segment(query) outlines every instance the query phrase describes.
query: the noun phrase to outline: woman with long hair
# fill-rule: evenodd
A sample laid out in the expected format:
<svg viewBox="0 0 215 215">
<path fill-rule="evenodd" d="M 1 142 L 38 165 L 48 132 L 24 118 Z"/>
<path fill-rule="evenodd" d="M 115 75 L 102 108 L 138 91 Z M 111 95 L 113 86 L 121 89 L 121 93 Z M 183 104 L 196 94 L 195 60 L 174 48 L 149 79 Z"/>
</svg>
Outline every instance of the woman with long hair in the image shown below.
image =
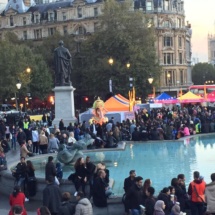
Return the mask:
<svg viewBox="0 0 215 215">
<path fill-rule="evenodd" d="M 78 192 L 80 187 L 82 187 L 82 191 L 85 195 L 85 187 L 87 180 L 87 173 L 88 173 L 86 168 L 84 159 L 85 158 L 81 157 L 79 158 L 78 158 L 74 166 L 75 170 L 76 180 L 74 182 L 77 193 Z"/>
<path fill-rule="evenodd" d="M 146 179 L 144 182 L 143 187 L 143 205 L 145 205 L 145 202 L 147 198 L 148 197 L 146 193 L 148 188 L 152 185 L 152 183 L 150 179 Z"/>
<path fill-rule="evenodd" d="M 24 205 L 25 201 L 25 194 L 21 192 L 21 188 L 19 186 L 15 186 L 12 195 L 11 193 L 9 199 L 9 203 L 11 207 L 11 208 L 9 212 L 9 215 L 13 215 L 13 214 L 12 210 L 13 206 L 18 205 L 22 207 L 23 211 L 22 215 L 27 215 Z"/>
</svg>

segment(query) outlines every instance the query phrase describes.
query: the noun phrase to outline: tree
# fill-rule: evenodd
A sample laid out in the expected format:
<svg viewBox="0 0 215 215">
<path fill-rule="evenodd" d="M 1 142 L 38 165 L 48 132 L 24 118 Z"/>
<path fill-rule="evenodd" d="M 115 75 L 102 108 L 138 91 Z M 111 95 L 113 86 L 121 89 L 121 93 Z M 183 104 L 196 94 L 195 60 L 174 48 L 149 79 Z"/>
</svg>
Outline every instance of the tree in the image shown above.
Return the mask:
<svg viewBox="0 0 215 215">
<path fill-rule="evenodd" d="M 215 69 L 211 64 L 205 63 L 199 63 L 195 65 L 192 70 L 192 80 L 195 85 L 202 85 L 206 82 L 204 81 L 215 81 Z"/>
<path fill-rule="evenodd" d="M 99 93 L 105 95 L 108 91 L 108 84 L 110 77 L 113 82 L 114 93 L 118 93 L 127 94 L 129 87 L 128 78 L 130 76 L 134 77 L 137 94 L 142 95 L 144 87 L 150 74 L 156 79 L 159 75 L 158 73 L 160 69 L 156 59 L 156 54 L 154 44 L 155 40 L 154 35 L 154 29 L 147 27 L 148 19 L 144 14 L 139 11 L 131 11 L 130 9 L 132 6 L 131 2 L 117 2 L 113 0 L 104 1 L 104 9 L 103 14 L 99 19 L 100 27 L 99 25 L 99 30 L 89 37 L 86 41 L 82 42 L 82 47 L 85 58 L 83 65 L 81 85 L 79 87 L 89 93 L 95 95 Z M 114 62 L 111 67 L 108 63 L 109 56 L 113 58 Z M 131 65 L 129 70 L 125 67 L 128 61 Z"/>
<path fill-rule="evenodd" d="M 40 98 L 44 98 L 47 93 L 51 91 L 52 84 L 50 72 L 49 74 L 46 64 L 40 55 L 34 54 L 32 50 L 28 47 L 26 45 L 20 44 L 16 41 L 14 37 L 10 35 L 13 39 L 12 42 L 8 36 L 6 40 L 0 42 L 0 74 L 0 97 L 5 98 L 9 97 L 17 91 L 16 86 L 17 81 L 20 80 L 22 84 L 21 91 L 20 89 L 21 94 L 25 95 L 29 90 L 32 95 L 36 94 Z M 46 79 L 50 81 L 48 82 L 43 80 L 41 85 L 37 89 L 29 87 L 34 86 L 39 82 L 38 78 L 40 73 L 41 78 L 45 75 Z M 26 70 L 27 66 L 31 68 L 31 73 L 27 73 Z M 45 93 L 43 92 L 46 88 Z M 33 90 L 36 89 L 36 91 Z"/>
</svg>

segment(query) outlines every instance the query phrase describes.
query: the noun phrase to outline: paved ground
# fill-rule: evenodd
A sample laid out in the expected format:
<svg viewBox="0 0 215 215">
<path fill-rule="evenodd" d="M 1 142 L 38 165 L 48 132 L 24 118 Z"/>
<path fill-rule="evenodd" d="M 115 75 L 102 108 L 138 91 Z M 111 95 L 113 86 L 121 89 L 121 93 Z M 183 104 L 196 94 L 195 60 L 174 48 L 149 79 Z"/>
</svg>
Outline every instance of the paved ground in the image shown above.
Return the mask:
<svg viewBox="0 0 215 215">
<path fill-rule="evenodd" d="M 111 201 L 106 208 L 101 208 L 93 207 L 93 214 L 96 215 L 123 215 L 124 213 L 124 208 L 120 198 L 118 199 L 113 199 L 109 201 Z M 9 193 L 6 195 L 2 194 L 0 189 L 0 215 L 7 215 L 10 209 L 9 200 Z M 28 215 L 36 215 L 36 211 L 38 207 L 39 207 L 43 204 L 41 203 L 43 202 L 39 201 L 30 200 L 30 201 L 25 203 L 25 206 L 28 213 Z M 17 148 L 17 151 L 11 151 L 7 153 L 7 160 L 8 164 L 16 162 L 16 160 L 19 161 L 19 151 Z M 0 177 L 4 177 L 5 176 L 0 176 Z M 0 182 L 1 184 L 1 179 Z"/>
</svg>

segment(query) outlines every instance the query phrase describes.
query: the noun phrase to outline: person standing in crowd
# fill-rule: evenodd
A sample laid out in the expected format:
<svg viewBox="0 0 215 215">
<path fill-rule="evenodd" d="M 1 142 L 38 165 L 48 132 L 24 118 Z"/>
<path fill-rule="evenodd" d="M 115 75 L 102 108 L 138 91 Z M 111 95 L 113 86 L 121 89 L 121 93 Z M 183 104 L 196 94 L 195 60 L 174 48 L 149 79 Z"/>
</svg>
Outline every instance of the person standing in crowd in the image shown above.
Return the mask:
<svg viewBox="0 0 215 215">
<path fill-rule="evenodd" d="M 56 170 L 53 160 L 53 156 L 49 156 L 48 159 L 48 161 L 45 167 L 45 180 L 47 181 L 50 176 L 55 177 L 56 175 Z"/>
<path fill-rule="evenodd" d="M 7 168 L 7 164 L 6 155 L 5 156 L 4 151 L 2 147 L 0 145 L 0 171 L 8 169 Z"/>
<path fill-rule="evenodd" d="M 50 210 L 51 214 L 52 215 L 58 215 L 59 209 L 61 205 L 61 193 L 59 187 L 54 183 L 54 179 L 55 180 L 53 176 L 49 176 L 47 179 L 47 185 L 43 191 L 43 206 L 45 206 Z"/>
<path fill-rule="evenodd" d="M 105 187 L 105 183 L 103 181 L 105 178 L 106 174 L 104 170 L 99 170 L 98 173 L 98 177 L 95 178 L 93 185 L 93 201 L 96 207 L 107 207 L 107 199 L 105 191 L 106 191 Z"/>
<path fill-rule="evenodd" d="M 85 187 L 87 180 L 87 174 L 88 174 L 85 164 L 84 159 L 85 158 L 81 157 L 79 158 L 78 158 L 74 166 L 75 170 L 76 179 L 74 183 L 75 183 L 75 187 L 77 192 L 78 192 L 80 187 L 82 188 L 82 191 L 85 195 Z"/>
<path fill-rule="evenodd" d="M 17 135 L 17 141 L 19 144 L 20 145 L 24 142 L 22 141 L 26 141 L 26 135 L 24 131 L 23 132 L 22 128 L 19 128 L 19 131 Z"/>
<path fill-rule="evenodd" d="M 27 215 L 26 210 L 24 206 L 25 200 L 25 194 L 21 192 L 21 190 L 20 186 L 15 186 L 13 190 L 13 193 L 10 195 L 9 200 L 9 201 L 11 208 L 9 212 L 9 215 L 14 215 L 13 212 L 13 208 L 14 206 L 18 206 L 22 207 L 22 215 Z"/>
<path fill-rule="evenodd" d="M 20 156 L 26 158 L 27 156 L 32 154 L 27 148 L 25 140 L 21 145 L 20 150 Z"/>
<path fill-rule="evenodd" d="M 75 206 L 71 201 L 70 203 L 71 196 L 69 192 L 64 192 L 62 195 L 62 201 L 61 205 L 59 209 L 58 215 L 73 215 L 75 212 Z"/>
<path fill-rule="evenodd" d="M 50 134 L 50 136 L 48 146 L 48 153 L 54 153 L 58 151 L 59 147 L 59 140 L 53 135 L 55 134 Z"/>
<path fill-rule="evenodd" d="M 203 215 L 204 213 L 204 205 L 205 197 L 204 192 L 205 194 L 205 188 L 206 184 L 204 180 L 200 177 L 200 173 L 197 171 L 196 170 L 193 174 L 194 180 L 189 184 L 188 193 L 191 197 L 191 215 Z"/>
<path fill-rule="evenodd" d="M 59 127 L 60 131 L 66 130 L 65 129 L 63 119 L 61 119 L 59 123 Z"/>
<path fill-rule="evenodd" d="M 17 150 L 16 149 L 16 143 L 17 139 L 16 141 L 17 137 L 16 139 L 17 131 L 15 125 L 13 125 L 10 131 L 11 135 L 12 135 L 11 144 L 11 149 Z"/>
<path fill-rule="evenodd" d="M 76 198 L 78 202 L 75 208 L 75 215 L 93 215 L 93 211 L 91 202 L 86 198 L 84 197 L 84 193 L 82 192 L 78 192 Z"/>
<path fill-rule="evenodd" d="M 129 177 L 125 178 L 124 181 L 124 189 L 125 193 L 127 193 L 131 187 L 135 184 L 135 180 L 136 174 L 135 170 L 130 170 L 129 175 Z"/>
<path fill-rule="evenodd" d="M 206 185 L 205 194 L 205 200 L 207 204 L 207 212 L 211 213 L 209 214 L 215 215 L 215 173 L 213 173 L 212 172 L 211 177 L 212 182 Z"/>
<path fill-rule="evenodd" d="M 48 139 L 45 135 L 45 132 L 43 131 L 41 131 L 41 135 L 40 133 L 39 138 L 40 152 L 41 150 L 42 154 L 46 154 L 47 153 L 48 143 Z"/>
<path fill-rule="evenodd" d="M 26 196 L 29 197 L 27 198 L 32 197 L 36 195 L 36 185 L 37 181 L 36 183 L 35 173 L 35 169 L 32 162 L 29 160 L 28 159 L 26 163 L 27 165 L 27 169 L 26 173 L 27 172 L 26 176 L 27 184 L 26 182 L 27 188 Z"/>
<path fill-rule="evenodd" d="M 23 123 L 23 129 L 26 135 L 28 132 L 29 126 L 29 122 L 27 118 L 26 118 Z"/>
<path fill-rule="evenodd" d="M 154 208 L 154 212 L 153 215 L 165 215 L 164 210 L 166 206 L 165 205 L 164 201 L 160 200 L 158 200 L 155 204 Z"/>
<path fill-rule="evenodd" d="M 41 207 L 37 209 L 37 215 L 51 215 L 51 213 L 47 207 L 45 206 L 41 206 Z"/>
<path fill-rule="evenodd" d="M 147 195 L 147 189 L 152 185 L 152 181 L 150 179 L 146 179 L 144 182 L 143 187 L 143 204 L 145 204 L 145 201 L 148 196 Z"/>
<path fill-rule="evenodd" d="M 146 191 L 147 198 L 146 198 L 144 206 L 145 206 L 145 215 L 153 215 L 154 211 L 154 208 L 156 200 L 154 196 L 153 196 L 155 192 L 155 189 L 152 187 L 148 187 Z"/>
<path fill-rule="evenodd" d="M 24 184 L 26 176 L 27 166 L 25 162 L 25 157 L 22 157 L 21 156 L 20 161 L 17 165 L 13 171 L 12 169 L 12 173 L 15 174 L 16 180 L 16 182 L 18 186 L 22 186 Z"/>
<path fill-rule="evenodd" d="M 141 176 L 137 176 L 135 179 L 135 183 L 130 189 L 127 193 L 126 195 L 126 199 L 127 199 L 129 203 L 129 207 L 131 210 L 131 214 L 134 215 L 140 215 L 141 213 L 140 205 L 142 205 L 143 189 L 142 190 L 143 178 Z"/>
<path fill-rule="evenodd" d="M 32 135 L 33 149 L 33 153 L 38 154 L 39 154 L 39 150 L 38 152 L 39 146 L 39 134 L 37 126 L 36 128 L 35 126 L 32 130 Z"/>
</svg>

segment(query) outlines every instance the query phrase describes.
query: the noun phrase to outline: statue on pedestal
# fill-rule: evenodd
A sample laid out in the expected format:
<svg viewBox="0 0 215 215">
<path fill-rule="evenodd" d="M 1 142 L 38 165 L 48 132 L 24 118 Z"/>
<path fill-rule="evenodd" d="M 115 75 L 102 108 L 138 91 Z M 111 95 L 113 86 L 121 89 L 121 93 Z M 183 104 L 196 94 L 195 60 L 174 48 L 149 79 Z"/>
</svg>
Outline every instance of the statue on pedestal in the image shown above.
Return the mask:
<svg viewBox="0 0 215 215">
<path fill-rule="evenodd" d="M 55 73 L 55 86 L 70 86 L 71 84 L 71 79 L 70 81 L 72 68 L 72 63 L 71 61 L 72 57 L 68 49 L 64 47 L 64 44 L 62 40 L 60 41 L 59 42 L 59 47 L 54 50 L 54 55 Z"/>
</svg>

